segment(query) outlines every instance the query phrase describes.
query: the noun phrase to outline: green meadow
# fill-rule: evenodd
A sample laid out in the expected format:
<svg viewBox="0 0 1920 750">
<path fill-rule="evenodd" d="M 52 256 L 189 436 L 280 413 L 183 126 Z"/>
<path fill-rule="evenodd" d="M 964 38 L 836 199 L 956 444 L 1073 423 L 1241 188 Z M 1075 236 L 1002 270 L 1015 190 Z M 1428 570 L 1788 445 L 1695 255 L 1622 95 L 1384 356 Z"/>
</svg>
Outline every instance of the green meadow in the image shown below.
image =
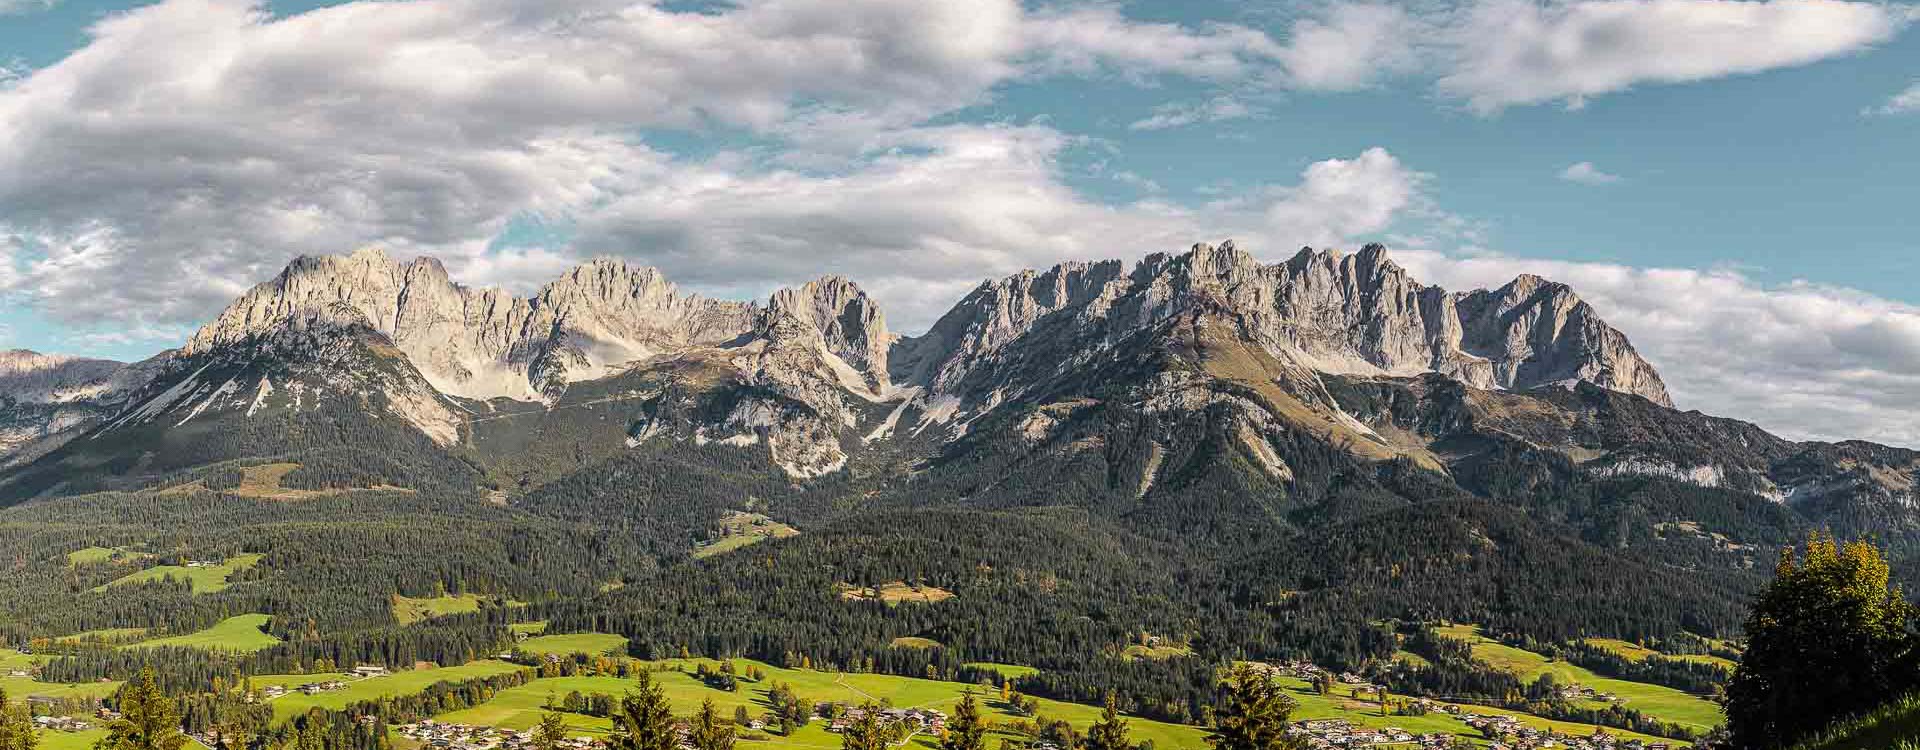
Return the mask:
<svg viewBox="0 0 1920 750">
<path fill-rule="evenodd" d="M 855 704 L 888 700 L 896 707 L 930 707 L 952 712 L 967 690 L 978 692 L 984 713 L 991 721 L 1004 722 L 1019 718 L 1007 711 L 994 688 L 887 675 L 839 673 L 783 668 L 748 660 L 734 660 L 740 673 L 756 666 L 767 675 L 760 683 L 742 679 L 733 693 L 708 686 L 692 673 L 697 662 L 718 668 L 717 660 L 673 660 L 648 663 L 667 693 L 677 713 L 690 714 L 709 698 L 728 717 L 740 706 L 756 717 L 767 711 L 768 693 L 776 683 L 785 682 L 805 701 Z M 445 722 L 524 729 L 536 724 L 549 698 L 557 702 L 570 692 L 619 696 L 635 686 L 635 680 L 612 677 L 544 678 L 500 693 L 484 705 L 435 717 Z M 1152 740 L 1160 748 L 1196 748 L 1205 746 L 1200 728 L 1132 718 L 1130 722 L 1133 741 Z M 825 730 L 825 722 L 816 720 L 790 737 L 755 733 L 754 747 L 838 749 L 841 738 Z M 1041 716 L 1064 719 L 1083 729 L 1099 719 L 1100 708 L 1040 699 Z M 578 734 L 599 736 L 609 732 L 610 725 L 605 719 L 567 714 L 568 723 Z M 930 748 L 937 746 L 932 737 L 923 735 L 910 741 L 907 747 Z"/>
<path fill-rule="evenodd" d="M 176 636 L 146 640 L 121 646 L 122 649 L 139 649 L 169 646 L 201 649 L 209 651 L 246 652 L 260 651 L 278 644 L 281 640 L 263 631 L 271 617 L 263 614 L 245 614 L 226 619 L 205 630 Z"/>
<path fill-rule="evenodd" d="M 628 639 L 622 636 L 599 633 L 581 633 L 583 634 L 543 635 L 529 638 L 519 643 L 517 648 L 533 653 L 567 655 L 575 654 L 604 655 L 625 655 Z"/>
<path fill-rule="evenodd" d="M 201 567 L 192 567 L 169 565 L 152 567 L 117 579 L 93 590 L 99 592 L 111 587 L 139 584 L 164 580 L 185 581 L 189 583 L 193 593 L 199 594 L 214 593 L 225 590 L 230 585 L 228 580 L 234 573 L 254 567 L 264 555 L 258 554 L 243 554 L 224 560 L 220 565 Z"/>
<path fill-rule="evenodd" d="M 1472 644 L 1474 657 L 1498 669 L 1512 673 L 1529 682 L 1544 674 L 1551 674 L 1562 684 L 1580 684 L 1620 698 L 1623 705 L 1659 719 L 1707 731 L 1723 723 L 1724 717 L 1719 706 L 1708 699 L 1668 687 L 1606 678 L 1573 664 L 1550 660 L 1543 655 L 1498 643 L 1482 635 L 1477 626 L 1458 625 L 1435 629 L 1443 636 L 1467 641 Z"/>
<path fill-rule="evenodd" d="M 272 701 L 275 723 L 282 723 L 317 707 L 331 711 L 339 711 L 354 703 L 419 693 L 434 684 L 442 682 L 457 682 L 513 672 L 527 667 L 491 660 L 483 660 L 456 667 L 407 670 L 384 676 L 351 681 L 346 689 L 312 695 L 292 693 Z M 292 684 L 297 685 L 320 680 L 316 675 L 288 676 L 296 679 Z M 261 678 L 255 678 L 256 687 L 262 687 Z"/>
</svg>

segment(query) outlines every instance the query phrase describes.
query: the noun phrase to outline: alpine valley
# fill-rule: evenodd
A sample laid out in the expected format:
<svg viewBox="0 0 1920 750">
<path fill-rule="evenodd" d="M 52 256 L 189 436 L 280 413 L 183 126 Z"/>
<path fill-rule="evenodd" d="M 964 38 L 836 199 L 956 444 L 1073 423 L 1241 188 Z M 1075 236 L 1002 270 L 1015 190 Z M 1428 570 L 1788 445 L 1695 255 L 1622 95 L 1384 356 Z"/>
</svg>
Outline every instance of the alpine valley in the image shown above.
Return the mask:
<svg viewBox="0 0 1920 750">
<path fill-rule="evenodd" d="M 1492 290 L 1452 291 L 1419 284 L 1377 244 L 1350 253 L 1309 249 L 1269 264 L 1228 242 L 1131 261 L 1072 263 L 983 282 L 921 335 L 899 335 L 855 281 L 830 276 L 747 303 L 684 294 L 657 271 L 602 259 L 571 269 L 529 297 L 460 285 L 431 257 L 402 262 L 377 250 L 299 259 L 236 300 L 179 348 L 132 365 L 15 351 L 0 355 L 0 640 L 64 656 L 41 664 L 36 683 L 74 685 L 121 680 L 158 654 L 163 680 L 176 687 L 365 666 L 482 665 L 529 633 L 606 635 L 634 660 L 741 659 L 772 667 L 993 684 L 1068 704 L 1093 704 L 1113 690 L 1123 710 L 1176 736 L 1208 712 L 1217 670 L 1235 661 L 1314 666 L 1408 696 L 1502 707 L 1524 715 L 1685 740 L 1705 734 L 1752 596 L 1770 576 L 1778 550 L 1820 529 L 1879 541 L 1908 585 L 1920 580 L 1920 453 L 1862 442 L 1794 442 L 1744 422 L 1677 409 L 1655 367 L 1570 287 L 1529 275 Z M 1590 696 L 1498 660 L 1503 649 L 1580 669 Z M 1659 688 L 1708 708 L 1704 720 L 1612 684 Z M 247 616 L 247 645 L 192 643 Z M 592 661 L 548 660 L 540 679 L 563 679 Z M 1632 643 L 1661 653 L 1636 660 L 1602 646 Z M 1360 711 L 1327 698 L 1326 716 Z"/>
</svg>

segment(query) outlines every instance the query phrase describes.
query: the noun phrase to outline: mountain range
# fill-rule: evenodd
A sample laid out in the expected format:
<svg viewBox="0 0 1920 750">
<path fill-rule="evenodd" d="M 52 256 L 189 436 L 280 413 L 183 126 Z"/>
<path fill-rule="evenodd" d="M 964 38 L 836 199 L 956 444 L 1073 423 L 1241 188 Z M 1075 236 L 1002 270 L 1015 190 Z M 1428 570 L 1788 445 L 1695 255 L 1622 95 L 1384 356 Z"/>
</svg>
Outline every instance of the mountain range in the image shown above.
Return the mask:
<svg viewBox="0 0 1920 750">
<path fill-rule="evenodd" d="M 263 421 L 337 408 L 408 426 L 443 451 L 485 455 L 503 420 L 525 423 L 583 409 L 619 415 L 597 457 L 653 439 L 720 443 L 759 453 L 796 480 L 842 471 L 857 456 L 945 452 L 981 426 L 996 426 L 1042 454 L 1072 454 L 1093 444 L 1056 444 L 1066 424 L 1114 407 L 1155 415 L 1172 431 L 1184 416 L 1206 411 L 1230 422 L 1235 444 L 1277 482 L 1292 474 L 1276 442 L 1305 437 L 1370 461 L 1406 460 L 1443 474 L 1462 459 L 1459 436 L 1515 440 L 1564 454 L 1586 472 L 1658 474 L 1710 486 L 1727 486 L 1828 513 L 1887 515 L 1907 525 L 1914 502 L 1915 457 L 1908 451 L 1865 444 L 1794 444 L 1747 424 L 1677 412 L 1656 369 L 1569 287 L 1527 274 L 1498 289 L 1454 292 L 1417 283 L 1376 244 L 1351 254 L 1303 249 L 1284 262 L 1265 265 L 1229 242 L 1139 260 L 1065 264 L 984 282 L 918 337 L 892 333 L 879 306 L 851 280 L 828 276 L 748 304 L 682 293 L 656 270 L 602 259 L 569 270 L 528 298 L 456 284 L 431 257 L 402 263 L 373 248 L 344 256 L 302 257 L 234 302 L 180 347 L 134 365 L 16 351 L 0 354 L 0 456 L 11 472 L 4 485 L 16 500 L 73 485 L 136 486 L 146 477 L 245 454 L 180 457 L 141 445 L 200 422 Z M 1143 496 L 1164 469 L 1166 436 L 1146 436 L 1148 460 L 1126 483 Z M 101 450 L 138 450 L 148 458 L 98 476 Z M 1617 425 L 1622 404 L 1649 415 L 1654 435 Z M 523 471 L 507 478 L 524 491 L 543 479 Z"/>
</svg>

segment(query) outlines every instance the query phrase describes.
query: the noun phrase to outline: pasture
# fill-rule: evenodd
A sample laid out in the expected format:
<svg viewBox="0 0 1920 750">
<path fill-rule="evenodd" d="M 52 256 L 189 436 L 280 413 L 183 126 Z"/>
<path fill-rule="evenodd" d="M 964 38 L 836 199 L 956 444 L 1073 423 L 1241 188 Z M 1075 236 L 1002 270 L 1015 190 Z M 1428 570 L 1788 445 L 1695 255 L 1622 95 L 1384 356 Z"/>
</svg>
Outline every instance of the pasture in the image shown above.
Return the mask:
<svg viewBox="0 0 1920 750">
<path fill-rule="evenodd" d="M 430 686 L 442 682 L 457 682 L 514 672 L 527 667 L 494 660 L 483 660 L 456 667 L 406 670 L 383 676 L 351 681 L 345 689 L 311 695 L 292 693 L 272 701 L 275 724 L 283 723 L 316 707 L 331 711 L 339 711 L 354 703 L 420 693 Z M 313 676 L 301 676 L 299 684 L 316 680 Z"/>
<path fill-rule="evenodd" d="M 271 617 L 263 614 L 245 614 L 226 619 L 205 630 L 176 636 L 147 640 L 121 646 L 122 649 L 141 649 L 167 646 L 226 652 L 251 652 L 264 650 L 280 643 L 278 638 L 265 632 L 264 629 Z"/>
<path fill-rule="evenodd" d="M 152 567 L 117 579 L 93 590 L 98 593 L 112 587 L 140 584 L 163 580 L 184 581 L 190 585 L 190 590 L 196 594 L 216 593 L 229 587 L 229 579 L 234 573 L 254 567 L 263 556 L 259 554 L 243 554 L 227 559 L 216 565 L 197 567 L 169 565 Z"/>
<path fill-rule="evenodd" d="M 1477 626 L 1458 625 L 1435 629 L 1443 636 L 1467 641 L 1472 644 L 1474 657 L 1497 669 L 1512 673 L 1529 682 L 1544 674 L 1552 674 L 1560 684 L 1580 684 L 1620 698 L 1622 704 L 1652 717 L 1706 731 L 1723 723 L 1724 717 L 1719 706 L 1708 699 L 1663 686 L 1606 678 L 1573 664 L 1551 660 L 1540 654 L 1501 644 L 1480 634 Z"/>
</svg>

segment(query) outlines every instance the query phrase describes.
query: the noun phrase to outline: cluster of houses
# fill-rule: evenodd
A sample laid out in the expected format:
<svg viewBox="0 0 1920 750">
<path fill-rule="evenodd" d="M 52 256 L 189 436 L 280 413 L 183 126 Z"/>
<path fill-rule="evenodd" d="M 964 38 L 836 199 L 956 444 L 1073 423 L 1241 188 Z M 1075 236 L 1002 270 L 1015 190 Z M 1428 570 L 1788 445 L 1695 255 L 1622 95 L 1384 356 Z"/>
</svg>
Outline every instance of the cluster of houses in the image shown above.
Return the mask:
<svg viewBox="0 0 1920 750">
<path fill-rule="evenodd" d="M 69 733 L 84 731 L 91 728 L 90 724 L 85 721 L 71 717 L 37 716 L 32 719 L 35 726 L 43 730 L 69 732 Z"/>
<path fill-rule="evenodd" d="M 1317 750 L 1326 750 L 1389 744 L 1441 749 L 1452 747 L 1453 735 L 1442 733 L 1416 735 L 1406 730 L 1395 727 L 1376 729 L 1356 726 L 1349 721 L 1337 719 L 1315 719 L 1296 722 L 1289 731 L 1291 735 L 1303 739 L 1307 747 Z"/>
<path fill-rule="evenodd" d="M 428 720 L 415 724 L 406 724 L 395 728 L 402 736 L 421 742 L 425 747 L 434 750 L 529 750 L 532 746 L 534 731 L 516 731 L 439 722 Z M 605 744 L 597 740 L 576 737 L 564 740 L 560 746 L 572 750 L 592 750 Z"/>
<path fill-rule="evenodd" d="M 947 720 L 945 712 L 927 708 L 887 708 L 878 710 L 878 722 L 882 727 L 905 723 L 910 732 L 925 731 L 938 734 L 944 731 Z M 867 708 L 840 706 L 827 728 L 830 732 L 841 733 L 855 723 L 864 719 Z"/>
<path fill-rule="evenodd" d="M 187 560 L 182 567 L 193 568 L 210 568 L 219 567 L 225 563 L 222 561 L 195 560 Z"/>
<path fill-rule="evenodd" d="M 1598 729 L 1590 736 L 1573 736 L 1529 726 L 1509 715 L 1481 715 L 1463 712 L 1462 720 L 1469 726 L 1498 739 L 1489 747 L 1493 750 L 1600 750 L 1669 750 L 1670 744 L 1661 742 L 1647 743 L 1637 739 L 1620 739 Z"/>
</svg>

